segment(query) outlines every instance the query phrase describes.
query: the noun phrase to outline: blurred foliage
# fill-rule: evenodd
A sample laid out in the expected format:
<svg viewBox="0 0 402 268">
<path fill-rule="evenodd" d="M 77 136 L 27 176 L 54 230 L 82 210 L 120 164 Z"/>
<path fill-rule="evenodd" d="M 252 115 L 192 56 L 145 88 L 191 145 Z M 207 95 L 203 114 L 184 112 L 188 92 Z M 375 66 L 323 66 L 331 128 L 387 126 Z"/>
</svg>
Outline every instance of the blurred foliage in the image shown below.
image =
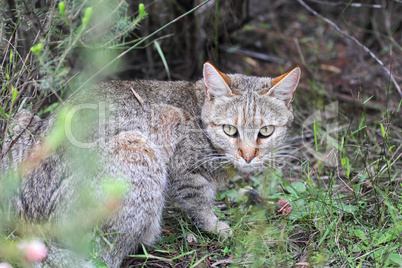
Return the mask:
<svg viewBox="0 0 402 268">
<path fill-rule="evenodd" d="M 2 87 L 0 93 L 0 107 L 1 157 L 8 157 L 3 144 L 5 138 L 10 135 L 13 128 L 12 115 L 22 109 L 30 110 L 43 116 L 55 110 L 57 106 L 63 103 L 63 99 L 81 87 L 83 83 L 95 83 L 106 74 L 113 75 L 122 63 L 116 60 L 120 46 L 127 44 L 126 39 L 131 38 L 147 15 L 143 4 L 137 5 L 136 11 L 132 11 L 126 2 L 109 0 L 99 1 L 16 1 L 1 3 L 1 52 L 4 57 L 1 66 Z M 33 165 L 22 162 L 17 171 L 0 174 L 0 215 L 0 259 L 7 261 L 14 265 L 29 267 L 34 259 L 27 258 L 30 249 L 41 248 L 40 242 L 29 242 L 32 238 L 39 237 L 45 240 L 50 239 L 45 233 L 57 238 L 61 241 L 72 244 L 77 252 L 91 250 L 90 238 L 86 232 L 112 212 L 107 203 L 117 204 L 119 199 L 124 193 L 125 186 L 110 182 L 105 185 L 105 207 L 95 202 L 88 191 L 79 192 L 77 216 L 70 219 L 61 225 L 54 226 L 46 223 L 26 224 L 18 220 L 11 208 L 11 201 L 16 193 L 21 177 Z M 34 155 L 39 161 L 63 144 L 65 137 L 64 121 L 66 116 L 65 109 L 59 109 L 59 117 L 49 135 Z M 109 63 L 108 69 L 103 67 Z"/>
</svg>

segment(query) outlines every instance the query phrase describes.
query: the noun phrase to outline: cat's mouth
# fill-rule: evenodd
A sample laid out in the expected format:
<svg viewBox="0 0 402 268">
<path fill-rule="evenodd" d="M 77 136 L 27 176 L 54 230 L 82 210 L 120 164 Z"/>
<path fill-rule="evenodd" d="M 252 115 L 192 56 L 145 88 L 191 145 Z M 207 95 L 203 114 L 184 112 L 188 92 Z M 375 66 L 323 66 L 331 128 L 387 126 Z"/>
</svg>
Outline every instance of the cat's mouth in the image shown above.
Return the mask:
<svg viewBox="0 0 402 268">
<path fill-rule="evenodd" d="M 236 161 L 236 163 L 234 163 L 235 168 L 241 173 L 253 173 L 261 171 L 265 169 L 266 168 L 261 161 L 258 161 L 258 159 L 255 159 L 249 162 L 249 163 L 243 159 L 242 158 L 238 160 L 240 161 Z"/>
</svg>

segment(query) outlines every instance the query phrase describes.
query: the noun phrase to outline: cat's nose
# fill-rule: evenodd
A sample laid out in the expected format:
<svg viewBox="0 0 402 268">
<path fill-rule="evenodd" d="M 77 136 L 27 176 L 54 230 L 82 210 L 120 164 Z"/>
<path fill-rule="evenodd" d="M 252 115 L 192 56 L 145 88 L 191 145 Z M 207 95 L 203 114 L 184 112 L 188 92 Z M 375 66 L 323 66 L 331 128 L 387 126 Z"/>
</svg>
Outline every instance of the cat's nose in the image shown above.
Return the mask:
<svg viewBox="0 0 402 268">
<path fill-rule="evenodd" d="M 243 147 L 239 149 L 239 153 L 242 158 L 248 163 L 249 163 L 256 157 L 257 153 L 257 149 L 250 147 Z"/>
<path fill-rule="evenodd" d="M 255 155 L 243 155 L 243 159 L 248 163 L 250 163 L 255 157 Z"/>
</svg>

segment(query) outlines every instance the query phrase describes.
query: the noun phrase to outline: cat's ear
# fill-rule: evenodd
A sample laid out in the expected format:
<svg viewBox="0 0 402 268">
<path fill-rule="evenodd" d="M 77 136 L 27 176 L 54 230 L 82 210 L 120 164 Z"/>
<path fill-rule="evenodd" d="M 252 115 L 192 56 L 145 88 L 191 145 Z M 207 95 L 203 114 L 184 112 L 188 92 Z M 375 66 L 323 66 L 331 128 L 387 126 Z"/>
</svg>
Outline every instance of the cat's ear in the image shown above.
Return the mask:
<svg viewBox="0 0 402 268">
<path fill-rule="evenodd" d="M 301 70 L 298 66 L 290 71 L 282 75 L 271 80 L 271 87 L 267 94 L 268 95 L 277 98 L 277 99 L 285 101 L 288 107 L 293 100 L 296 88 L 299 82 L 300 77 L 301 73 Z"/>
<path fill-rule="evenodd" d="M 218 98 L 222 96 L 231 96 L 232 92 L 230 88 L 230 78 L 225 74 L 221 72 L 213 66 L 210 62 L 205 62 L 203 69 L 203 74 L 204 82 L 206 89 L 206 93 L 210 101 L 214 98 Z"/>
</svg>

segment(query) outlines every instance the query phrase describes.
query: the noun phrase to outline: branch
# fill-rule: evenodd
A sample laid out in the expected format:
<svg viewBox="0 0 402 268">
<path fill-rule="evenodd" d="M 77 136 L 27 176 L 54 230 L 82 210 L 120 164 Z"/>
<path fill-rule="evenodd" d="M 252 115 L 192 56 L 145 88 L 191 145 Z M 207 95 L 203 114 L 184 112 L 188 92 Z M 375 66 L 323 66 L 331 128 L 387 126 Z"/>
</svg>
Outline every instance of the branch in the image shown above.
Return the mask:
<svg viewBox="0 0 402 268">
<path fill-rule="evenodd" d="M 330 20 L 326 18 L 314 10 L 309 6 L 302 0 L 296 0 L 310 12 L 316 16 L 332 26 L 342 35 L 353 41 L 372 57 L 380 65 L 390 78 L 397 90 L 401 97 L 402 99 L 402 92 L 400 87 L 392 74 L 380 59 L 367 47 L 354 37 L 349 35 L 333 22 Z"/>
<path fill-rule="evenodd" d="M 379 4 L 375 4 L 371 5 L 371 4 L 360 3 L 356 3 L 338 2 L 332 2 L 317 0 L 310 0 L 313 2 L 330 6 L 339 6 L 343 5 L 352 7 L 356 7 L 358 8 L 363 7 L 379 9 L 385 8 L 385 6 Z"/>
</svg>

